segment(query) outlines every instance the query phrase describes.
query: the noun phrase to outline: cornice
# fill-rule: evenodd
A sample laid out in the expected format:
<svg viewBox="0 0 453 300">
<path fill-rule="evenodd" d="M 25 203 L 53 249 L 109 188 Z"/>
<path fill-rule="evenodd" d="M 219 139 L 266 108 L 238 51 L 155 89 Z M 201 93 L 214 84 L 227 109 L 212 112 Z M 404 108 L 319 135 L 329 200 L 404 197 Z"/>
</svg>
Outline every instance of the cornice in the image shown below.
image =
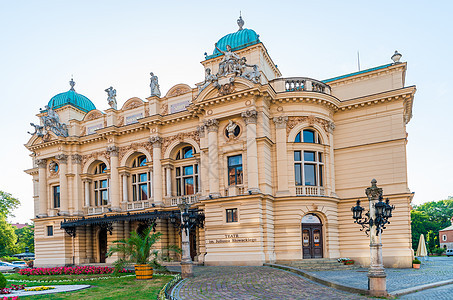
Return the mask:
<svg viewBox="0 0 453 300">
<path fill-rule="evenodd" d="M 341 104 L 341 101 L 335 97 L 331 95 L 326 94 L 317 92 L 305 91 L 300 91 L 296 92 L 289 92 L 277 93 L 275 97 L 271 101 L 272 104 L 291 103 L 289 102 L 298 103 L 317 104 L 322 105 L 334 111 L 338 111 Z"/>
<path fill-rule="evenodd" d="M 33 168 L 25 170 L 24 171 L 25 173 L 29 175 L 38 175 L 39 171 L 38 172 L 38 168 Z"/>
</svg>

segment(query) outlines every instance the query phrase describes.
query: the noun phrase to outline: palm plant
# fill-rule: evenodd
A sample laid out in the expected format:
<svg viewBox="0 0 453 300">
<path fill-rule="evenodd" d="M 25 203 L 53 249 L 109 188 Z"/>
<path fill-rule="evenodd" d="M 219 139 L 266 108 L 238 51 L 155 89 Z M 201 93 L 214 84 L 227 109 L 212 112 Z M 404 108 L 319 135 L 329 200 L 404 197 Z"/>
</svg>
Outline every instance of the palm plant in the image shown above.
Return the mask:
<svg viewBox="0 0 453 300">
<path fill-rule="evenodd" d="M 114 241 L 114 246 L 111 246 L 108 252 L 108 257 L 115 253 L 122 254 L 122 257 L 117 260 L 114 264 L 116 273 L 127 265 L 132 264 L 141 265 L 150 264 L 158 266 L 156 259 L 157 259 L 158 251 L 151 248 L 160 239 L 162 232 L 152 233 L 152 226 L 145 230 L 140 234 L 134 231 L 130 233 L 130 238 Z"/>
</svg>

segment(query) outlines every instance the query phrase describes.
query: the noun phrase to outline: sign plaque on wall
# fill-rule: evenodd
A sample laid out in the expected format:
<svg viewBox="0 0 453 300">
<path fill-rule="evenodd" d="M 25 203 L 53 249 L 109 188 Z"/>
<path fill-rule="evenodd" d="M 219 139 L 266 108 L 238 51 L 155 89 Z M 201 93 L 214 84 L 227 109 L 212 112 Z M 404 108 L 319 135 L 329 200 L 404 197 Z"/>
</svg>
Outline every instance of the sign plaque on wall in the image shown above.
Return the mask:
<svg viewBox="0 0 453 300">
<path fill-rule="evenodd" d="M 240 243 L 255 242 L 258 240 L 255 238 L 243 237 L 238 234 L 225 234 L 223 238 L 206 240 L 206 244 L 216 244 L 235 243 Z"/>
</svg>

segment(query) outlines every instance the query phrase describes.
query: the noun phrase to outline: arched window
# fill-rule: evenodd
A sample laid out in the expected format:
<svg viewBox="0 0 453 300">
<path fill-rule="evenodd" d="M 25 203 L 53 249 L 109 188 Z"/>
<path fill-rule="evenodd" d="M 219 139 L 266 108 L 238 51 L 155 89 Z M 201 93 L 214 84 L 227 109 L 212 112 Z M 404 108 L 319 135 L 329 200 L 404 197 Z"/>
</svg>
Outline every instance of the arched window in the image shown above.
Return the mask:
<svg viewBox="0 0 453 300">
<path fill-rule="evenodd" d="M 109 204 L 109 180 L 106 173 L 107 168 L 105 163 L 102 162 L 95 166 L 94 173 L 96 175 L 93 179 L 94 195 L 94 206 L 103 206 Z"/>
<path fill-rule="evenodd" d="M 141 201 L 150 199 L 152 196 L 151 175 L 147 167 L 146 168 L 147 159 L 145 155 L 138 155 L 132 162 L 132 170 L 131 174 L 132 178 L 132 201 Z"/>
<path fill-rule="evenodd" d="M 196 194 L 199 190 L 199 174 L 198 165 L 194 159 L 195 149 L 191 146 L 184 146 L 176 153 L 175 160 L 177 161 L 174 166 L 175 168 L 176 190 L 176 196 L 191 195 Z"/>
<path fill-rule="evenodd" d="M 310 129 L 304 129 L 296 135 L 294 142 L 299 143 L 303 142 L 304 143 L 315 143 L 320 144 L 322 143 L 319 135 L 318 132 Z"/>
</svg>

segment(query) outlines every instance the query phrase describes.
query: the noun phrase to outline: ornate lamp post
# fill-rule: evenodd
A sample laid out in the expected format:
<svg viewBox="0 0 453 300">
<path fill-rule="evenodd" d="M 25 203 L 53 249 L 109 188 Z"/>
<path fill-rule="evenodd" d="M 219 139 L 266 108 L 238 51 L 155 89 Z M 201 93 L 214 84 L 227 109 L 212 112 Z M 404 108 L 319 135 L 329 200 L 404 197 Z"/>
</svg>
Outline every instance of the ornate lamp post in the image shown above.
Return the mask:
<svg viewBox="0 0 453 300">
<path fill-rule="evenodd" d="M 202 228 L 204 220 L 204 214 L 200 213 L 194 209 L 189 211 L 190 205 L 187 201 L 187 198 L 183 197 L 181 202 L 178 206 L 180 210 L 181 214 L 179 219 L 177 214 L 172 213 L 169 217 L 170 222 L 175 228 L 180 228 L 181 232 L 182 247 L 181 274 L 182 278 L 187 278 L 193 276 L 193 263 L 191 259 L 190 250 L 189 234 L 190 230 L 196 226 Z"/>
<path fill-rule="evenodd" d="M 386 285 L 386 275 L 383 264 L 381 234 L 385 228 L 386 229 L 385 225 L 391 223 L 387 220 L 392 217 L 392 213 L 394 206 L 389 204 L 389 198 L 383 203 L 382 188 L 377 187 L 377 182 L 374 178 L 371 182 L 371 187 L 366 188 L 366 194 L 369 201 L 369 210 L 363 218 L 362 213 L 365 209 L 360 206 L 360 200 L 357 200 L 357 205 L 350 209 L 353 213 L 354 223 L 360 224 L 362 226 L 361 231 L 365 230 L 365 233 L 370 236 L 370 265 L 368 273 L 368 289 L 372 296 L 387 296 Z"/>
</svg>

